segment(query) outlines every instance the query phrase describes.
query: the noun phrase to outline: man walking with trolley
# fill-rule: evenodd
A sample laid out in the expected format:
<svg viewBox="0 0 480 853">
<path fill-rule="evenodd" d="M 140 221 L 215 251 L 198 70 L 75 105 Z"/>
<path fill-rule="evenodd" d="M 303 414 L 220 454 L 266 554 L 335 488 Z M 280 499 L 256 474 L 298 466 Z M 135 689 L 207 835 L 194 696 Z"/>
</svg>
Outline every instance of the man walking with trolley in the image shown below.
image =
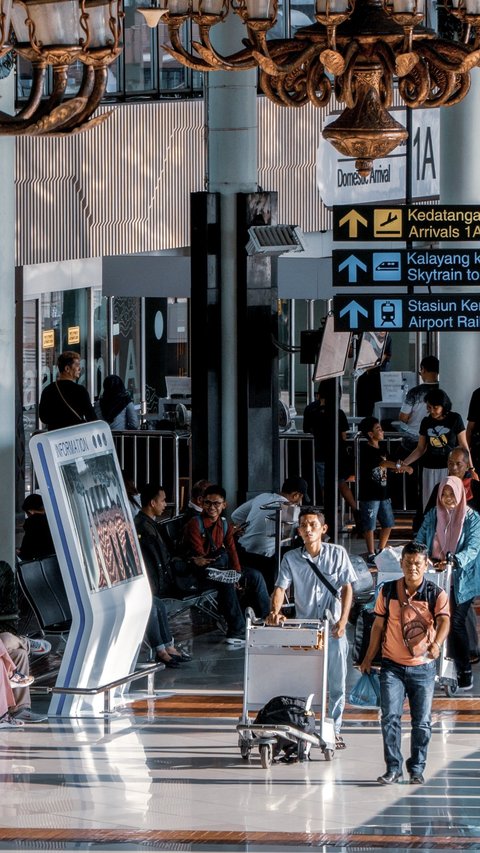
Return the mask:
<svg viewBox="0 0 480 853">
<path fill-rule="evenodd" d="M 345 749 L 345 744 L 340 735 L 345 698 L 345 688 L 347 669 L 348 643 L 345 632 L 352 601 L 352 583 L 358 579 L 344 547 L 321 541 L 327 530 L 323 513 L 317 507 L 305 507 L 300 510 L 298 531 L 304 543 L 303 547 L 287 552 L 283 558 L 272 598 L 271 610 L 266 624 L 277 625 L 285 619 L 281 612 L 286 590 L 293 584 L 295 591 L 295 609 L 297 619 L 323 620 L 327 610 L 332 614 L 334 622 L 328 647 L 327 678 L 329 699 L 328 713 L 334 722 L 337 749 Z"/>
</svg>

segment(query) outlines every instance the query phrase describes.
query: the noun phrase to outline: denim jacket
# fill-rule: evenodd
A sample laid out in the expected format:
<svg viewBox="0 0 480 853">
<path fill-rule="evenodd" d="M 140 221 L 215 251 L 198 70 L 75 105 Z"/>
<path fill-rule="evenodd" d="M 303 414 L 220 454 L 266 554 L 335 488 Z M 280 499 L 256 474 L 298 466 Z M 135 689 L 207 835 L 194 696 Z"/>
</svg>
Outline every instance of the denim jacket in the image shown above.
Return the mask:
<svg viewBox="0 0 480 853">
<path fill-rule="evenodd" d="M 455 551 L 455 555 L 457 564 L 453 571 L 453 581 L 455 601 L 460 604 L 480 594 L 480 514 L 468 507 L 461 535 Z M 416 535 L 415 540 L 426 545 L 431 555 L 437 520 L 437 513 L 436 508 L 432 508 L 426 515 L 420 529 Z"/>
</svg>

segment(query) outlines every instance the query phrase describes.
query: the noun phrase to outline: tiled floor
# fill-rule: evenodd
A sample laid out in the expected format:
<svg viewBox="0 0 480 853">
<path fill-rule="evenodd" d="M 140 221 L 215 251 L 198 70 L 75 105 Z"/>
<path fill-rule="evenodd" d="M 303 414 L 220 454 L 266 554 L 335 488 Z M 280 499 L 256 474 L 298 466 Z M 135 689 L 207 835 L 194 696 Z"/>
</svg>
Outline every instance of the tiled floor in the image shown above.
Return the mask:
<svg viewBox="0 0 480 853">
<path fill-rule="evenodd" d="M 65 720 L 25 727 L 21 732 L 0 732 L 0 850 L 112 850 L 273 851 L 405 850 L 416 847 L 425 850 L 480 850 L 480 675 L 475 672 L 475 690 L 469 698 L 448 699 L 438 692 L 434 704 L 434 727 L 425 786 L 417 787 L 401 784 L 383 788 L 374 781 L 384 768 L 377 712 L 347 708 L 343 732 L 348 748 L 327 763 L 319 750 L 312 752 L 312 761 L 300 764 L 277 764 L 263 771 L 257 752 L 246 762 L 240 756 L 235 728 L 240 711 L 243 680 L 243 651 L 229 649 L 214 630 L 187 640 L 195 661 L 157 674 L 156 687 L 168 692 L 146 700 L 138 695 L 130 707 L 114 715 L 106 725 L 100 720 Z M 408 727 L 404 733 L 404 753 L 408 754 Z M 185 622 L 177 628 L 185 633 Z"/>
</svg>

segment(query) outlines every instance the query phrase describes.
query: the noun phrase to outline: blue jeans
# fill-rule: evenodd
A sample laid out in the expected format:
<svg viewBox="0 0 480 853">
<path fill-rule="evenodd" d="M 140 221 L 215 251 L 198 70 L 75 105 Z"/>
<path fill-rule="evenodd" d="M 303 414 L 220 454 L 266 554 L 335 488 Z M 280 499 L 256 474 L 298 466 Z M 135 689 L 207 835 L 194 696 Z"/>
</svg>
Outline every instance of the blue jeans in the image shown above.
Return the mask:
<svg viewBox="0 0 480 853">
<path fill-rule="evenodd" d="M 152 605 L 145 632 L 147 641 L 151 648 L 158 651 L 162 650 L 173 645 L 173 638 L 169 627 L 167 611 L 162 601 L 157 596 L 152 596 Z"/>
<path fill-rule="evenodd" d="M 335 733 L 339 734 L 341 729 L 343 712 L 345 704 L 345 688 L 347 671 L 348 641 L 346 635 L 339 638 L 334 638 L 330 634 L 328 648 L 328 668 L 327 673 L 328 695 L 328 716 L 332 718 L 334 722 Z"/>
<path fill-rule="evenodd" d="M 404 700 L 407 695 L 409 702 L 412 727 L 411 736 L 411 754 L 406 763 L 409 774 L 423 773 L 426 762 L 428 745 L 431 737 L 431 711 L 435 680 L 436 669 L 434 661 L 414 666 L 399 665 L 388 659 L 383 659 L 380 674 L 381 721 L 385 760 L 387 772 L 401 772 L 403 763 L 401 748 L 401 719 Z"/>
</svg>

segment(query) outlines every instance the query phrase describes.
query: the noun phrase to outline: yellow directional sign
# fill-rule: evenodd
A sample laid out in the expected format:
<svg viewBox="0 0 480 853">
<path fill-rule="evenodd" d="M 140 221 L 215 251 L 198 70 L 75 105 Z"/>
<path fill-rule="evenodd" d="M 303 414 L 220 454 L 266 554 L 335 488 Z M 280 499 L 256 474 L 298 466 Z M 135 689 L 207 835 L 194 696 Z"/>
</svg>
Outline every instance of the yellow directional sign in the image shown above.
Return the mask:
<svg viewBox="0 0 480 853">
<path fill-rule="evenodd" d="M 348 237 L 355 240 L 358 236 L 358 225 L 360 224 L 367 228 L 369 222 L 360 214 L 356 210 L 352 209 L 339 221 L 339 225 L 342 226 L 348 223 Z"/>
<path fill-rule="evenodd" d="M 411 242 L 420 241 L 436 241 L 440 240 L 449 242 L 480 241 L 480 205 L 417 205 L 413 204 L 395 207 L 386 205 L 359 205 L 352 206 L 333 206 L 333 240 L 340 242 L 348 242 L 353 240 L 370 241 L 387 241 L 394 240 Z"/>
</svg>

